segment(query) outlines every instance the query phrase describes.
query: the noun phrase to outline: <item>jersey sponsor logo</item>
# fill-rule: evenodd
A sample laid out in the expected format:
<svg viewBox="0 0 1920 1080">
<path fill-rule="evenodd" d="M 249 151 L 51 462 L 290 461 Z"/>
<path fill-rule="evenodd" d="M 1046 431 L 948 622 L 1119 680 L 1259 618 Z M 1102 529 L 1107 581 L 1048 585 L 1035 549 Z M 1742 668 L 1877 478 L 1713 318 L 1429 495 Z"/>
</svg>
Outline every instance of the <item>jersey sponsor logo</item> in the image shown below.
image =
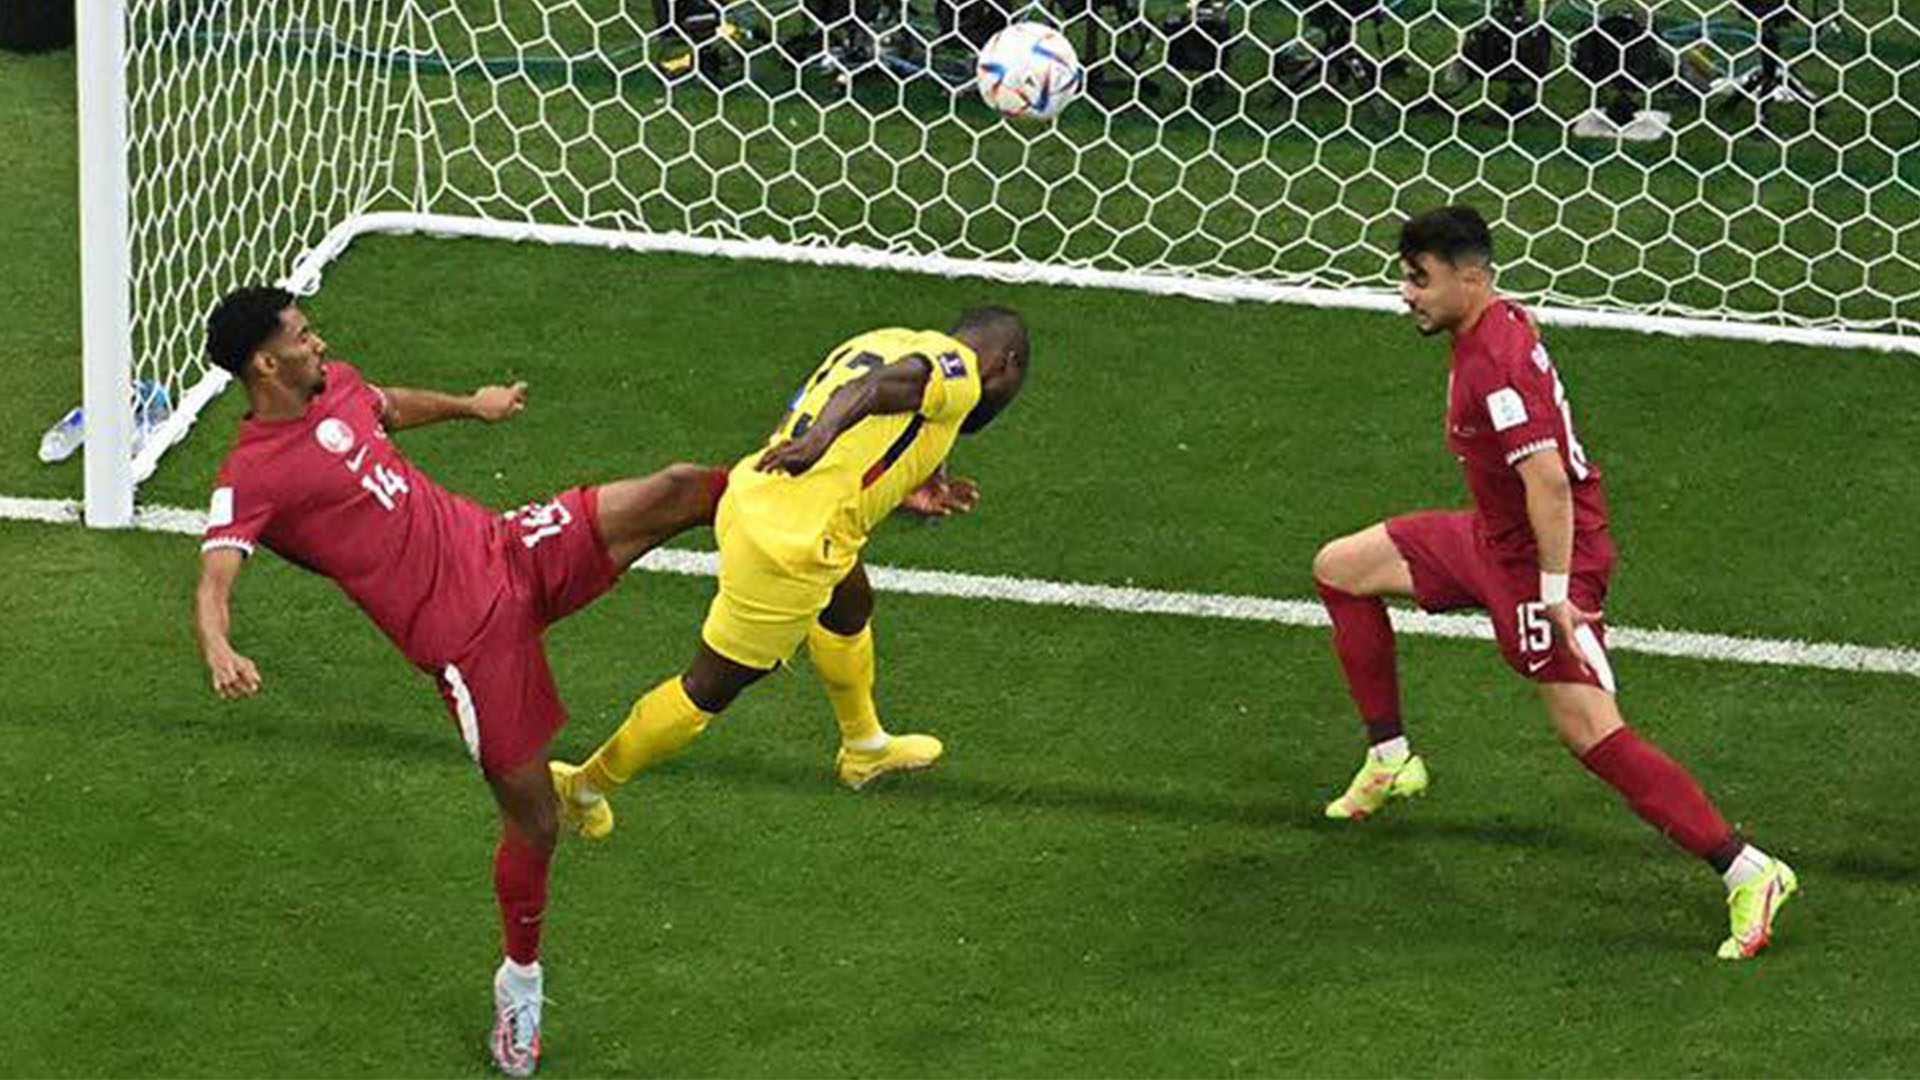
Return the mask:
<svg viewBox="0 0 1920 1080">
<path fill-rule="evenodd" d="M 234 522 L 234 495 L 232 487 L 223 487 L 213 490 L 208 513 L 208 528 L 224 527 Z"/>
<path fill-rule="evenodd" d="M 1496 431 L 1504 431 L 1524 423 L 1528 418 L 1525 406 L 1518 392 L 1509 386 L 1489 394 L 1486 399 L 1487 410 L 1492 424 Z"/>
<path fill-rule="evenodd" d="M 315 432 L 316 439 L 323 448 L 334 454 L 344 454 L 353 448 L 355 441 L 354 433 L 346 423 L 335 417 L 328 417 L 317 426 Z"/>
<path fill-rule="evenodd" d="M 959 353 L 950 351 L 940 354 L 937 361 L 939 369 L 946 378 L 962 378 L 967 374 L 967 370 L 964 359 Z"/>
</svg>

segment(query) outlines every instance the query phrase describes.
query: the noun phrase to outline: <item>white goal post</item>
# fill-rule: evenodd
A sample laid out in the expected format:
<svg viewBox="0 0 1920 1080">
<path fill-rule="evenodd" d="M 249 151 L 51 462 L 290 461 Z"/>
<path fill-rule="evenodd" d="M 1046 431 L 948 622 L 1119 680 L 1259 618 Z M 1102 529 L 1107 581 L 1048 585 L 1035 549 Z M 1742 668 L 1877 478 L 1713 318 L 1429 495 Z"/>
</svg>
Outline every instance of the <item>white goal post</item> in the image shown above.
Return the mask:
<svg viewBox="0 0 1920 1080">
<path fill-rule="evenodd" d="M 1445 201 L 1473 201 L 1494 220 L 1505 288 L 1557 323 L 1920 352 L 1920 39 L 1896 0 L 1674 0 L 1596 5 L 1583 0 L 116 0 L 78 4 L 87 522 L 128 525 L 136 487 L 226 380 L 199 355 L 205 312 L 229 287 L 271 280 L 305 293 L 355 237 L 372 232 L 460 235 L 882 268 L 1254 300 L 1394 310 L 1392 245 L 1403 216 Z M 971 91 L 973 46 L 1009 18 L 1059 25 L 1080 52 L 1091 90 L 1051 125 L 994 116 Z"/>
</svg>

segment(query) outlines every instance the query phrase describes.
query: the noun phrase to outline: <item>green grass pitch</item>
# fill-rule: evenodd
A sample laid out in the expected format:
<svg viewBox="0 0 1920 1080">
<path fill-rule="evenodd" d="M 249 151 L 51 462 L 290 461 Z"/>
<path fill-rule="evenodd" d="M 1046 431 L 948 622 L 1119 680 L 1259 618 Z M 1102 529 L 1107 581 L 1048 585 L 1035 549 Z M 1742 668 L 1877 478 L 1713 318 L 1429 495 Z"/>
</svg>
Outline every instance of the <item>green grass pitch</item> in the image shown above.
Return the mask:
<svg viewBox="0 0 1920 1080">
<path fill-rule="evenodd" d="M 941 768 L 855 797 L 830 783 L 831 715 L 805 667 L 753 690 L 686 755 L 627 792 L 607 846 L 565 845 L 554 871 L 544 1075 L 1887 1075 L 1910 1071 L 1919 1053 L 1916 874 L 1905 748 L 1916 710 L 1913 680 L 1618 655 L 1627 715 L 1696 771 L 1727 813 L 1800 870 L 1804 887 L 1776 946 L 1753 965 L 1714 962 L 1724 914 L 1714 878 L 1650 832 L 1555 745 L 1532 695 L 1484 644 L 1402 640 L 1410 727 L 1436 768 L 1430 797 L 1356 829 L 1317 819 L 1360 746 L 1322 631 L 883 595 L 878 616 L 883 716 L 948 739 Z M 0 670 L 9 694 L 0 740 L 0 954 L 10 962 L 5 1072 L 25 1076 L 481 1075 L 496 932 L 488 872 L 493 810 L 435 696 L 333 587 L 267 555 L 241 580 L 236 643 L 262 664 L 266 693 L 240 706 L 212 699 L 188 629 L 196 550 L 190 539 L 0 522 Z M 987 489 L 978 515 L 936 527 L 892 522 L 873 543 L 876 563 L 1299 598 L 1318 542 L 1393 511 L 1463 498 L 1441 440 L 1442 347 L 1388 318 L 773 266 L 424 240 L 379 240 L 354 249 L 310 306 L 324 334 L 376 378 L 443 388 L 522 376 L 534 400 L 514 424 L 410 431 L 404 448 L 451 487 L 498 506 L 577 482 L 739 454 L 765 434 L 797 380 L 840 336 L 882 322 L 937 324 L 964 302 L 999 298 L 1031 314 L 1037 355 L 1027 395 L 955 461 Z M 1553 330 L 1582 436 L 1606 470 L 1625 556 L 1608 612 L 1617 623 L 1911 647 L 1919 642 L 1906 541 L 1920 506 L 1908 431 L 1920 373 L 1911 358 Z M 0 58 L 0 194 L 12 220 L 0 274 L 0 494 L 72 497 L 80 468 L 33 461 L 38 432 L 78 396 L 69 58 Z M 558 749 L 584 754 L 640 691 L 686 660 L 711 583 L 641 574 L 551 634 L 554 665 L 575 716 Z M 198 506 L 241 406 L 224 398 L 142 493 L 151 503 Z"/>
</svg>

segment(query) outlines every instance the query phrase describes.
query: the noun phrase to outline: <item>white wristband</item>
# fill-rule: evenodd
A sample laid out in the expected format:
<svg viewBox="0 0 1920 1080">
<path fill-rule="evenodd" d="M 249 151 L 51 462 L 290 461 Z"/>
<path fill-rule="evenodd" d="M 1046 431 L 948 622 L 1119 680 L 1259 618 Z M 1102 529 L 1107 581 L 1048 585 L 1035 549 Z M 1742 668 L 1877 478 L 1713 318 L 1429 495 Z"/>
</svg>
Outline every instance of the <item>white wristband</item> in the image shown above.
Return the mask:
<svg viewBox="0 0 1920 1080">
<path fill-rule="evenodd" d="M 1546 605 L 1565 603 L 1568 599 L 1569 574 L 1541 571 L 1540 576 L 1540 602 Z"/>
</svg>

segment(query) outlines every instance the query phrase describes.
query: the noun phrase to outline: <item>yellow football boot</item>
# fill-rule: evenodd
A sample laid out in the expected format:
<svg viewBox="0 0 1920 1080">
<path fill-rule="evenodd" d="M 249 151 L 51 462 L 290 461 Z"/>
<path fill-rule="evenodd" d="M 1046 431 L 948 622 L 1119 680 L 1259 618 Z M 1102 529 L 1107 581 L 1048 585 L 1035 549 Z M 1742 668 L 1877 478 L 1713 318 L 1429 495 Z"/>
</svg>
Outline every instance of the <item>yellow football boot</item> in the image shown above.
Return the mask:
<svg viewBox="0 0 1920 1080">
<path fill-rule="evenodd" d="M 1739 960 L 1750 958 L 1769 943 L 1774 917 L 1798 889 L 1797 877 L 1787 863 L 1772 857 L 1766 869 L 1729 893 L 1730 935 L 1719 947 L 1717 954 L 1720 959 Z"/>
<path fill-rule="evenodd" d="M 1414 797 L 1424 793 L 1430 781 L 1427 768 L 1421 756 L 1410 754 L 1396 761 L 1383 762 L 1370 753 L 1344 793 L 1325 807 L 1325 816 L 1331 819 L 1346 820 L 1362 820 L 1379 811 L 1390 799 Z"/>
<path fill-rule="evenodd" d="M 564 823 L 578 835 L 589 840 L 599 840 L 609 835 L 614 826 L 614 815 L 610 805 L 603 796 L 597 795 L 584 802 L 576 798 L 578 767 L 558 760 L 549 762 L 551 777 Z"/>
<path fill-rule="evenodd" d="M 843 745 L 836 758 L 836 770 L 839 782 L 856 792 L 880 776 L 893 772 L 922 770 L 931 767 L 943 753 L 943 746 L 938 738 L 922 734 L 892 735 L 884 747 L 870 751 L 856 750 Z"/>
</svg>

